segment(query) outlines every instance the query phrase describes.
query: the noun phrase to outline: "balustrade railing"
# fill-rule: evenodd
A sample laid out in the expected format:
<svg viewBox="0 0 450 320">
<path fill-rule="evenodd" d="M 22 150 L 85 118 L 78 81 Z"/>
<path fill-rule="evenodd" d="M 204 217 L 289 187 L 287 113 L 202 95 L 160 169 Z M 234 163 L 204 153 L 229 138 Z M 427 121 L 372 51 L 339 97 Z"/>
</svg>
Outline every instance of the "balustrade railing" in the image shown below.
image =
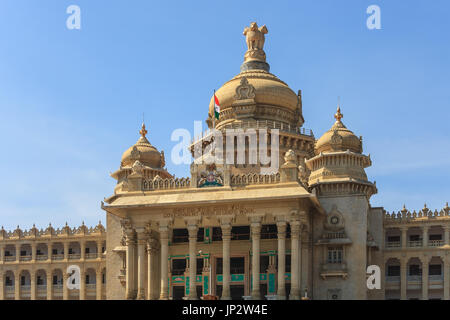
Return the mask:
<svg viewBox="0 0 450 320">
<path fill-rule="evenodd" d="M 81 258 L 81 254 L 69 254 L 69 260 L 77 260 Z"/>
<path fill-rule="evenodd" d="M 396 248 L 401 247 L 401 242 L 399 241 L 390 241 L 386 242 L 386 247 L 389 248 Z"/>
<path fill-rule="evenodd" d="M 429 240 L 428 242 L 428 246 L 431 247 L 437 247 L 442 246 L 444 242 L 442 241 L 444 240 Z"/>
<path fill-rule="evenodd" d="M 48 255 L 37 255 L 36 258 L 37 261 L 43 261 L 48 260 Z"/>
<path fill-rule="evenodd" d="M 87 253 L 86 255 L 85 253 L 85 258 L 88 259 L 95 259 L 99 256 L 98 255 L 97 253 Z"/>
<path fill-rule="evenodd" d="M 9 262 L 16 261 L 16 256 L 5 256 L 4 259 L 5 262 Z"/>
<path fill-rule="evenodd" d="M 53 254 L 52 256 L 52 260 L 63 260 L 64 258 L 64 254 Z"/>
<path fill-rule="evenodd" d="M 423 243 L 422 240 L 415 240 L 413 241 L 409 241 L 408 244 L 409 247 L 422 247 Z"/>
</svg>

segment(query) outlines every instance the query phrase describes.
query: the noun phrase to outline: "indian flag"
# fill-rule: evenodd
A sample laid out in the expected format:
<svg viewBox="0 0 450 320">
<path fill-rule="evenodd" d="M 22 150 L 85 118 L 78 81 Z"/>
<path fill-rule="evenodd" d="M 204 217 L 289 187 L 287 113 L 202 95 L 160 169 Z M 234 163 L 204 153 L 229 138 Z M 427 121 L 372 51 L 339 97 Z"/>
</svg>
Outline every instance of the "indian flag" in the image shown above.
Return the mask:
<svg viewBox="0 0 450 320">
<path fill-rule="evenodd" d="M 218 119 L 219 119 L 220 109 L 220 104 L 218 99 L 215 94 L 214 92 L 214 108 L 215 118 Z"/>
</svg>

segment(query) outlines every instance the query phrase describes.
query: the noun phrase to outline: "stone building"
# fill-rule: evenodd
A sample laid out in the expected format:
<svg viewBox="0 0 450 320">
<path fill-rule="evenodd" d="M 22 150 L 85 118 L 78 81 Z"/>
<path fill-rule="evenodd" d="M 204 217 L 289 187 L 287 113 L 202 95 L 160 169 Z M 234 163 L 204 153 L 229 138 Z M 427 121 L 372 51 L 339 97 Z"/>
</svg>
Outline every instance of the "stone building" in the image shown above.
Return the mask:
<svg viewBox="0 0 450 320">
<path fill-rule="evenodd" d="M 106 263 L 105 258 L 106 242 L 106 234 L 104 226 L 100 223 L 94 228 L 88 228 L 83 224 L 77 228 L 71 228 L 66 224 L 62 229 L 54 229 L 50 224 L 45 230 L 34 227 L 29 230 L 22 230 L 18 227 L 13 232 L 8 232 L 1 228 L 0 233 L 0 300 L 63 300 L 73 299 L 86 300 L 106 299 Z M 74 265 L 80 267 L 80 276 L 79 289 L 69 290 L 68 286 L 64 285 L 67 281 L 70 275 L 68 267 Z"/>
<path fill-rule="evenodd" d="M 448 261 L 450 216 L 448 204 L 440 212 L 426 208 L 412 213 L 405 209 L 398 213 L 387 214 L 381 207 L 371 207 L 370 197 L 377 192 L 376 184 L 368 179 L 364 169 L 372 165 L 371 156 L 364 154 L 362 140 L 344 125 L 342 113 L 338 105 L 331 128 L 318 139 L 304 125 L 301 89 L 296 93 L 285 83 L 270 72 L 263 47 L 267 28 L 253 23 L 244 31 L 248 48 L 239 74 L 224 84 L 211 99 L 206 121 L 210 129 L 190 145 L 193 159 L 189 178 L 176 178 L 166 170 L 164 151 L 159 152 L 149 141 L 144 123 L 137 142 L 123 153 L 119 169 L 111 175 L 117 182 L 114 192 L 101 204 L 106 213 L 107 234 L 100 225 L 86 233 L 84 226 L 74 230 L 66 227 L 56 232 L 31 230 L 23 234 L 18 230 L 0 237 L 3 298 L 43 298 L 36 277 L 50 281 L 56 270 L 62 270 L 72 261 L 81 264 L 84 279 L 90 270 L 95 270 L 96 284 L 96 299 L 196 299 L 213 296 L 226 299 L 449 299 L 449 268 Z M 73 291 L 47 286 L 47 297 L 68 299 L 93 297 L 86 277 L 83 288 Z M 367 268 L 375 264 L 381 269 L 381 289 L 367 289 Z M 45 259 L 38 258 L 37 248 L 45 244 L 48 252 L 58 242 L 64 247 L 62 261 L 54 259 L 61 251 Z M 91 259 L 86 250 L 88 243 L 95 244 L 91 252 L 102 252 L 106 240 L 106 252 Z M 5 250 L 14 248 L 19 261 L 10 262 Z M 22 275 L 24 271 L 31 274 L 31 291 L 21 285 L 29 283 Z M 32 246 L 28 252 L 21 246 Z"/>
</svg>

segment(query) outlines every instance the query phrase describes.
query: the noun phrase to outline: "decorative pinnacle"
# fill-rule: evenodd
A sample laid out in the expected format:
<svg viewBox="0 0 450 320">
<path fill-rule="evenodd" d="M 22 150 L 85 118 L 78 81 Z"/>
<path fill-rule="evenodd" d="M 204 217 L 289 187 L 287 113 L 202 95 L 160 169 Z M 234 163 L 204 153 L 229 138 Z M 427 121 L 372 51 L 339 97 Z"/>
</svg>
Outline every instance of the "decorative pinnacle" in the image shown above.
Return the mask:
<svg viewBox="0 0 450 320">
<path fill-rule="evenodd" d="M 338 105 L 336 114 L 334 115 L 335 119 L 339 122 L 341 122 L 341 120 L 343 117 L 343 115 L 340 110 L 340 106 Z"/>
<path fill-rule="evenodd" d="M 141 136 L 145 138 L 145 137 L 148 132 L 146 129 L 145 124 L 146 123 L 142 123 L 142 126 L 140 131 L 139 131 L 141 135 Z"/>
</svg>

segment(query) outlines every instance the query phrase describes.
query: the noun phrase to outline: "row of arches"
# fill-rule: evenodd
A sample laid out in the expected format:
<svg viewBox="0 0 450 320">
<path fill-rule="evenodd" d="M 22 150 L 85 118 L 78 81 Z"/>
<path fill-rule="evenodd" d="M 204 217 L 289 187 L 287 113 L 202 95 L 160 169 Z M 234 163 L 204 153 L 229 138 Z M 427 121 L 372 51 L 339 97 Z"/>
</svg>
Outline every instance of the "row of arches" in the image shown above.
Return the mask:
<svg viewBox="0 0 450 320">
<path fill-rule="evenodd" d="M 37 243 L 33 246 L 31 243 L 19 244 L 8 244 L 1 248 L 4 261 L 16 261 L 18 256 L 22 260 L 31 259 L 34 253 L 37 260 L 46 260 L 51 255 L 53 259 L 63 258 L 66 250 L 69 257 L 70 258 L 74 257 L 79 259 L 82 255 L 86 259 L 95 259 L 105 252 L 106 245 L 106 241 L 88 241 L 84 242 L 74 241 L 68 242 Z"/>
<path fill-rule="evenodd" d="M 64 298 L 64 287 L 66 287 L 64 275 L 64 270 L 60 268 L 56 268 L 52 270 L 39 269 L 35 271 L 24 269 L 19 271 L 7 270 L 3 272 L 1 278 L 3 293 L 3 299 L 8 300 L 18 299 L 23 300 L 31 299 L 42 300 L 83 299 L 92 300 L 104 298 L 104 294 L 106 282 L 106 268 L 98 269 L 88 267 L 82 272 L 80 281 L 83 281 L 84 293 L 79 292 L 81 289 L 68 290 L 67 296 Z"/>
</svg>

